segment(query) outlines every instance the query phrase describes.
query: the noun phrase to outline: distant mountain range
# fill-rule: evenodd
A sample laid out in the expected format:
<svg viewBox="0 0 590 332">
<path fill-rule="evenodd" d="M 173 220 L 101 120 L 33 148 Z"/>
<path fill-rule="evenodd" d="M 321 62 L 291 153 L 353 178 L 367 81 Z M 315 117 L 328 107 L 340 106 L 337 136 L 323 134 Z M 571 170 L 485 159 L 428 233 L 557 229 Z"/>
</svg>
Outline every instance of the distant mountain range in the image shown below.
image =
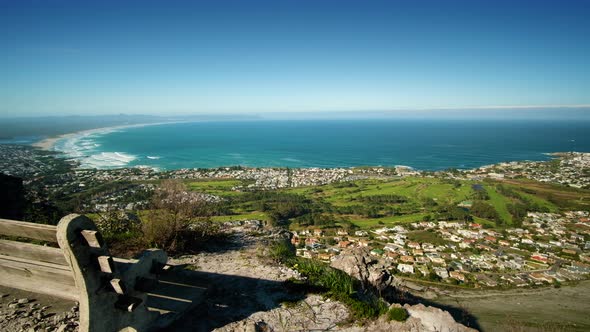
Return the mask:
<svg viewBox="0 0 590 332">
<path fill-rule="evenodd" d="M 41 137 L 54 136 L 79 131 L 114 126 L 178 121 L 191 121 L 238 120 L 257 119 L 257 116 L 224 114 L 220 115 L 206 115 L 172 116 L 138 115 L 121 114 L 117 115 L 83 116 L 60 116 L 26 117 L 0 118 L 0 139 L 10 139 L 16 137 Z"/>
</svg>

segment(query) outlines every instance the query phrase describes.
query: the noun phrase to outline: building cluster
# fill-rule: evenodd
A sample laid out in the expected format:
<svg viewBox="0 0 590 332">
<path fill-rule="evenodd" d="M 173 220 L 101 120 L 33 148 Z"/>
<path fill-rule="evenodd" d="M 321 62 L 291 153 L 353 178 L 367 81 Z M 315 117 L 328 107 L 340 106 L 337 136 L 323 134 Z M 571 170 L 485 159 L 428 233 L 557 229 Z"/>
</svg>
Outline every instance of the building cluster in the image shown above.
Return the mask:
<svg viewBox="0 0 590 332">
<path fill-rule="evenodd" d="M 529 213 L 522 228 L 506 229 L 502 231 L 487 229 L 476 223 L 433 221 L 416 222 L 405 226 L 385 227 L 369 231 L 360 230 L 348 232 L 343 229 L 335 231 L 326 231 L 319 229 L 306 229 L 294 232 L 292 243 L 298 247 L 297 254 L 304 257 L 330 261 L 334 256 L 344 254 L 355 248 L 362 247 L 368 248 L 372 256 L 390 269 L 393 273 L 411 279 L 419 279 L 452 283 L 476 287 L 514 286 L 519 287 L 547 283 L 559 283 L 567 281 L 586 279 L 590 276 L 590 221 L 588 211 L 572 211 L 562 214 L 540 213 Z M 427 234 L 430 241 L 415 240 L 415 233 Z"/>
<path fill-rule="evenodd" d="M 34 178 L 55 170 L 55 169 L 63 167 L 65 163 L 62 159 L 56 158 L 50 153 L 42 152 L 29 146 L 6 144 L 0 144 L 0 171 L 5 174 L 23 178 Z"/>
<path fill-rule="evenodd" d="M 174 171 L 165 172 L 169 178 L 186 179 L 234 179 L 245 180 L 248 184 L 234 187 L 233 189 L 242 191 L 259 189 L 270 190 L 293 187 L 324 185 L 336 182 L 370 177 L 375 176 L 380 176 L 384 173 L 390 173 L 390 170 L 381 167 L 357 169 L 358 168 L 300 168 L 296 169 L 280 168 L 257 168 L 235 167 L 222 167 L 213 169 L 185 169 Z"/>
<path fill-rule="evenodd" d="M 541 182 L 554 183 L 565 185 L 577 188 L 590 188 L 590 153 L 571 152 L 559 153 L 551 154 L 559 159 L 542 162 L 520 161 L 509 162 L 486 166 L 463 172 L 467 179 L 480 179 L 484 177 L 495 179 L 516 178 L 526 178 Z"/>
</svg>

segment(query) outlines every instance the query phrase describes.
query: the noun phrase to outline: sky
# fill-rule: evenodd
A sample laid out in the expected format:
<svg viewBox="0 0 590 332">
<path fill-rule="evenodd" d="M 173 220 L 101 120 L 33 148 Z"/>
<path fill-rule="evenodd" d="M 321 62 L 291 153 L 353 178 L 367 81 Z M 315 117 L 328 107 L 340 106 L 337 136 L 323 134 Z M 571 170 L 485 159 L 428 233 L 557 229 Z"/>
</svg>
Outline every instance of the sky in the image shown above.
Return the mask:
<svg viewBox="0 0 590 332">
<path fill-rule="evenodd" d="M 371 111 L 439 109 L 463 109 L 482 113 L 492 107 L 513 108 L 568 106 L 586 109 L 590 101 L 590 1 L 414 0 L 403 1 L 289 0 L 114 1 L 0 0 L 0 116 L 128 114 L 254 113 Z"/>
</svg>

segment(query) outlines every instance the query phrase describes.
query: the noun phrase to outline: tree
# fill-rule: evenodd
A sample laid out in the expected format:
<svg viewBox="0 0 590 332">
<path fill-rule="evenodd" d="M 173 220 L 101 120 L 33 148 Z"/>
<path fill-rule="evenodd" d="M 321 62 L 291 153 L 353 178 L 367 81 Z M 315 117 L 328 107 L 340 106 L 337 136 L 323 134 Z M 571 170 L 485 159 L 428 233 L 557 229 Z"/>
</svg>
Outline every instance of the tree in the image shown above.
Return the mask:
<svg viewBox="0 0 590 332">
<path fill-rule="evenodd" d="M 210 204 L 202 195 L 187 191 L 183 183 L 177 180 L 164 180 L 156 190 L 152 198 L 152 207 L 142 227 L 145 242 L 149 245 L 153 245 L 171 252 L 187 250 L 189 245 L 194 245 L 213 236 L 219 235 L 219 228 L 217 224 L 211 222 L 203 212 L 208 210 L 203 207 Z"/>
<path fill-rule="evenodd" d="M 493 206 L 489 204 L 482 201 L 474 201 L 469 211 L 474 215 L 478 217 L 496 221 L 497 222 L 501 221 L 500 217 L 498 213 Z"/>
</svg>

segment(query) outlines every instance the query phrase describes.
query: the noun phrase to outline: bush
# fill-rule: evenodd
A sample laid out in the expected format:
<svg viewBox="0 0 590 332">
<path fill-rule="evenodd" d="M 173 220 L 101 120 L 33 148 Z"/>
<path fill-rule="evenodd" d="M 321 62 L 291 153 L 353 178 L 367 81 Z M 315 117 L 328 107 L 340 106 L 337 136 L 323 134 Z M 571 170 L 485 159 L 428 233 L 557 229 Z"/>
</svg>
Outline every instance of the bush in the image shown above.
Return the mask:
<svg viewBox="0 0 590 332">
<path fill-rule="evenodd" d="M 289 241 L 285 239 L 286 240 L 280 240 L 271 245 L 269 254 L 272 259 L 278 262 L 284 263 L 295 257 L 295 249 L 293 245 Z"/>
<path fill-rule="evenodd" d="M 169 251 L 180 251 L 184 249 L 183 234 L 187 234 L 189 230 L 189 222 L 186 220 L 170 218 L 169 214 L 163 211 L 153 210 L 150 214 L 144 221 L 142 225 L 143 240 L 147 246 L 152 246 Z"/>
<path fill-rule="evenodd" d="M 213 205 L 199 194 L 187 192 L 183 182 L 172 180 L 165 180 L 156 190 L 152 198 L 152 208 L 148 213 L 142 225 L 143 241 L 147 246 L 154 246 L 173 253 L 180 253 L 197 248 L 210 239 L 220 239 L 224 236 L 218 224 L 211 222 L 207 217 L 210 213 L 208 206 Z"/>
<path fill-rule="evenodd" d="M 146 246 L 159 248 L 171 253 L 181 253 L 190 252 L 203 247 L 204 244 L 211 240 L 220 241 L 225 239 L 226 235 L 221 229 L 219 225 L 207 219 L 192 221 L 170 219 L 168 213 L 159 214 L 153 210 L 149 217 L 143 222 L 142 229 L 143 236 L 142 239 Z"/>
<path fill-rule="evenodd" d="M 404 308 L 396 307 L 395 307 L 388 310 L 387 315 L 387 319 L 390 321 L 394 320 L 397 321 L 405 321 L 410 316 Z"/>
<path fill-rule="evenodd" d="M 97 220 L 96 218 L 95 223 L 105 238 L 117 237 L 122 234 L 137 233 L 141 227 L 141 220 L 134 214 L 121 211 L 107 211 L 107 212 L 99 214 Z"/>
<path fill-rule="evenodd" d="M 352 318 L 357 319 L 368 319 L 375 318 L 386 312 L 387 307 L 382 300 L 368 293 L 361 296 L 357 290 L 361 287 L 359 281 L 355 279 L 346 273 L 340 270 L 332 268 L 325 264 L 318 261 L 300 258 L 295 258 L 293 267 L 306 278 L 305 285 L 308 291 L 323 293 L 325 296 L 343 303 L 350 309 Z M 302 285 L 298 285 L 300 289 Z"/>
</svg>

